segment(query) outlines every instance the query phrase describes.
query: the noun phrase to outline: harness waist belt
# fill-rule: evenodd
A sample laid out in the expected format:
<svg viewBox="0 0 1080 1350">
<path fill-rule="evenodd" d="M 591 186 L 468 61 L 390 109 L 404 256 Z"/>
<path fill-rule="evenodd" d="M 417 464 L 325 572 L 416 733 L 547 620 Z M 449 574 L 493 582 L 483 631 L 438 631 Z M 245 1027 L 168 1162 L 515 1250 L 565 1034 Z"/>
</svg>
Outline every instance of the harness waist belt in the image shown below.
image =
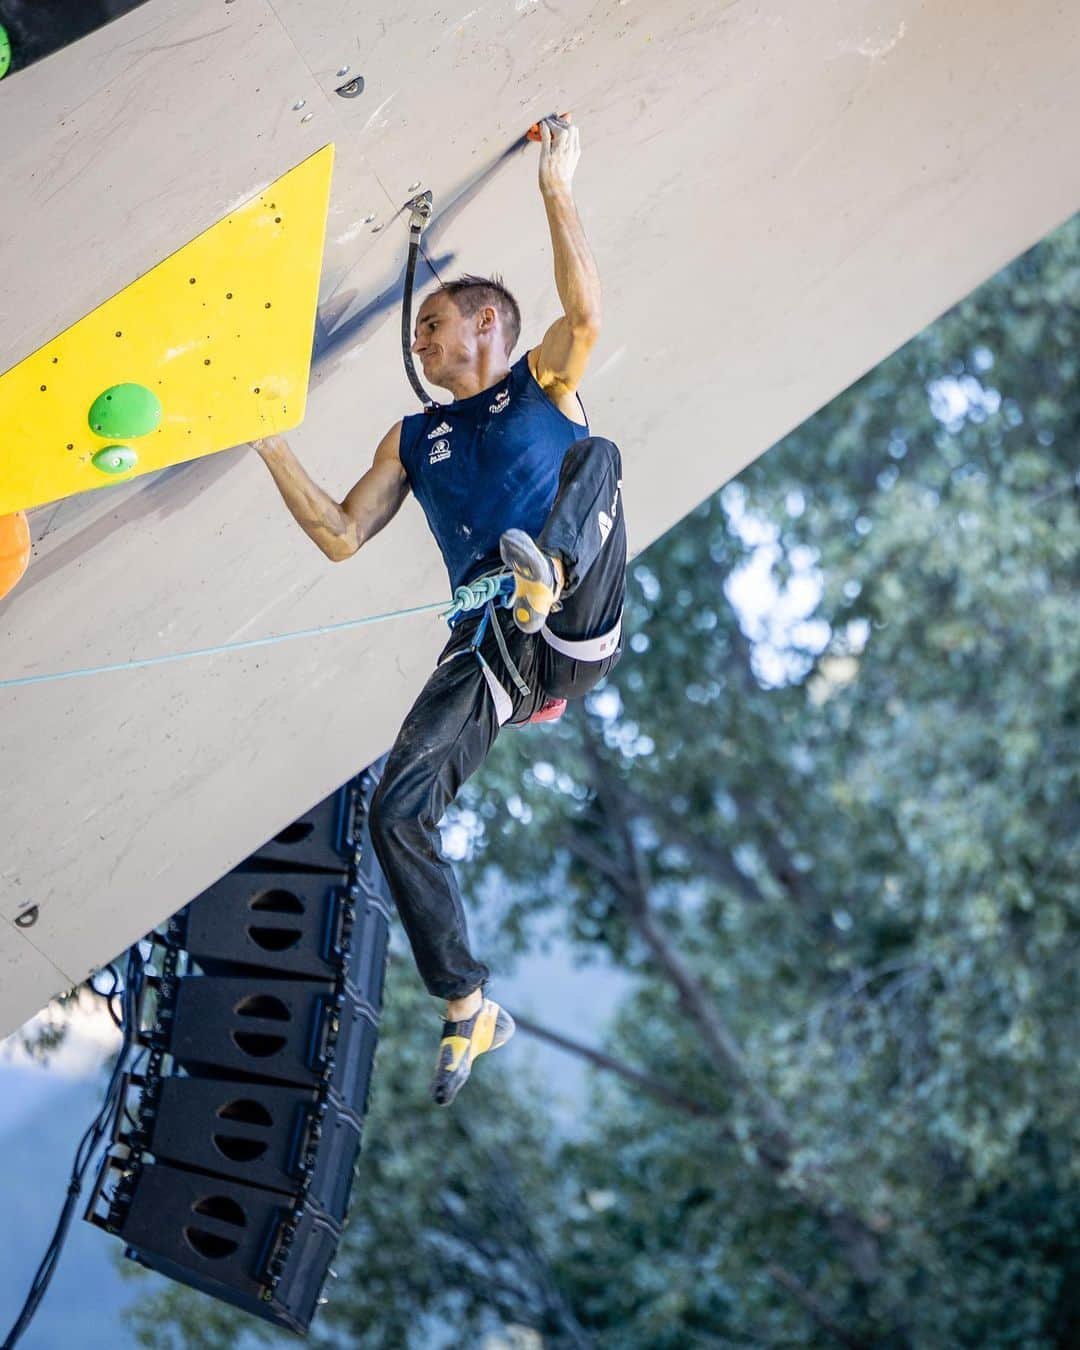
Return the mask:
<svg viewBox="0 0 1080 1350">
<path fill-rule="evenodd" d="M 613 654 L 618 646 L 621 635 L 622 616 L 621 614 L 614 627 L 607 633 L 593 638 L 574 640 L 562 638 L 550 632 L 546 626 L 540 630 L 543 638 L 546 643 L 561 654 L 586 662 L 595 662 L 600 661 Z"/>
</svg>

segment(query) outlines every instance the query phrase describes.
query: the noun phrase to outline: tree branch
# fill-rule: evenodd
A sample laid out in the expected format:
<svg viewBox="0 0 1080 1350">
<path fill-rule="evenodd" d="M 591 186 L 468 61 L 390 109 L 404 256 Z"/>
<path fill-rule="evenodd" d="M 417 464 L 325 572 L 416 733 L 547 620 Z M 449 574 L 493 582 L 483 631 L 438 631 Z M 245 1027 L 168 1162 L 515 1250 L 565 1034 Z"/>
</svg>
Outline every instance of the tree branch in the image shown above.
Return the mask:
<svg viewBox="0 0 1080 1350">
<path fill-rule="evenodd" d="M 602 849 L 598 848 L 585 838 L 580 832 L 571 827 L 559 835 L 558 842 L 564 846 L 588 867 L 592 868 L 608 879 L 617 890 L 622 891 L 625 883 L 625 873 Z"/>
<path fill-rule="evenodd" d="M 659 1101 L 690 1116 L 720 1121 L 720 1113 L 712 1108 L 672 1090 L 658 1080 L 602 1052 L 582 1044 L 514 1013 L 517 1028 L 522 1031 L 590 1062 L 623 1078 Z M 725 1136 L 734 1141 L 733 1132 L 725 1128 Z"/>
<path fill-rule="evenodd" d="M 795 1144 L 779 1104 L 754 1081 L 742 1049 L 716 1008 L 715 1001 L 690 966 L 686 963 L 650 907 L 650 883 L 637 843 L 611 787 L 611 771 L 601 754 L 590 725 L 582 721 L 583 748 L 591 770 L 597 803 L 612 836 L 619 842 L 626 869 L 616 891 L 626 902 L 626 915 L 650 949 L 661 970 L 674 986 L 680 1003 L 696 1026 L 713 1065 L 751 1102 L 756 1118 L 753 1143 L 761 1164 L 776 1177 L 788 1173 Z M 831 1196 L 823 1178 L 816 1175 L 803 1180 L 793 1191 L 824 1221 L 843 1252 L 854 1278 L 866 1289 L 880 1279 L 879 1245 L 876 1236 L 854 1212 Z M 615 865 L 610 857 L 605 858 L 609 868 Z"/>
<path fill-rule="evenodd" d="M 767 1272 L 774 1281 L 797 1301 L 820 1328 L 850 1350 L 873 1350 L 870 1343 L 849 1333 L 826 1309 L 822 1301 L 790 1272 L 776 1262 L 769 1262 L 766 1267 Z"/>
<path fill-rule="evenodd" d="M 704 872 L 722 884 L 732 887 L 746 900 L 754 904 L 765 904 L 766 899 L 755 881 L 741 872 L 732 859 L 729 851 L 698 835 L 669 803 L 652 800 L 625 783 L 620 782 L 614 787 L 628 815 L 641 815 L 651 820 L 668 839 L 683 849 L 691 860 Z"/>
<path fill-rule="evenodd" d="M 649 881 L 640 852 L 625 815 L 619 809 L 616 792 L 611 787 L 610 772 L 598 752 L 590 730 L 586 727 L 584 733 L 585 754 L 589 761 L 597 797 L 607 825 L 622 845 L 621 883 L 615 888 L 624 900 L 629 919 L 676 990 L 680 1002 L 695 1023 L 713 1063 L 752 1102 L 764 1131 L 757 1141 L 764 1160 L 771 1160 L 771 1166 L 790 1155 L 793 1143 L 778 1105 L 754 1082 L 741 1048 L 717 1010 L 714 1001 L 685 961 L 651 911 Z M 616 865 L 608 858 L 608 868 Z"/>
</svg>

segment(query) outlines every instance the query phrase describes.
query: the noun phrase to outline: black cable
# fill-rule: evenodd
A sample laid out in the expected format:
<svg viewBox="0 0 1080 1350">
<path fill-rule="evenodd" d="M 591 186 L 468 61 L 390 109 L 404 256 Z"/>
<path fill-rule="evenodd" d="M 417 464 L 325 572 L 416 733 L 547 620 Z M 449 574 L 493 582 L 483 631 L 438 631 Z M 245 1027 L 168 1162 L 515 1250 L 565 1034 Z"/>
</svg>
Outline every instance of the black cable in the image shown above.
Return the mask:
<svg viewBox="0 0 1080 1350">
<path fill-rule="evenodd" d="M 411 352 L 412 340 L 412 306 L 417 259 L 420 251 L 420 230 L 412 229 L 405 277 L 402 307 L 401 342 L 403 359 L 407 376 L 412 387 L 423 404 L 426 412 L 436 406 L 417 376 Z"/>
<path fill-rule="evenodd" d="M 95 977 L 103 972 L 97 971 L 92 974 L 87 982 L 94 993 L 104 998 L 110 998 L 121 989 L 120 975 L 114 964 L 111 963 L 103 970 L 112 977 L 112 984 L 109 990 L 100 990 L 95 983 Z"/>
<path fill-rule="evenodd" d="M 119 1100 L 128 1056 L 136 1041 L 138 1015 L 145 976 L 145 961 L 136 943 L 127 952 L 127 966 L 121 996 L 123 1041 L 112 1071 L 101 1108 L 79 1143 L 65 1201 L 55 1231 L 33 1280 L 23 1308 L 0 1350 L 12 1350 L 31 1322 L 54 1274 L 88 1170 Z M 119 974 L 110 966 L 115 985 L 108 997 L 111 1001 L 119 981 Z"/>
<path fill-rule="evenodd" d="M 118 1029 L 123 1030 L 122 1015 L 118 1015 L 114 1005 L 114 1000 L 120 990 L 120 976 L 114 965 L 110 964 L 106 969 L 112 977 L 112 986 L 108 991 L 100 990 L 95 983 L 93 974 L 88 981 L 91 990 L 100 997 L 104 999 L 111 1019 Z"/>
</svg>

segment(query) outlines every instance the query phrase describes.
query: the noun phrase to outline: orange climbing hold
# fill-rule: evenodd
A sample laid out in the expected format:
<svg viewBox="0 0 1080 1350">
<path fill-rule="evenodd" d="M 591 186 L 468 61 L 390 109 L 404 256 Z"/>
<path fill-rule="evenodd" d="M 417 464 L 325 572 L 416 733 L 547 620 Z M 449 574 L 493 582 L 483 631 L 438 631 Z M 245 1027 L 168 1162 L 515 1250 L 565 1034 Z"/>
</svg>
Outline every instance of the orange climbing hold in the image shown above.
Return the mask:
<svg viewBox="0 0 1080 1350">
<path fill-rule="evenodd" d="M 568 125 L 573 113 L 567 112 L 560 114 L 552 114 L 542 120 L 547 121 L 551 121 L 564 127 Z M 542 138 L 539 121 L 530 127 L 527 133 L 528 139 L 536 142 L 540 142 Z"/>
<path fill-rule="evenodd" d="M 25 512 L 20 511 L 0 517 L 0 598 L 6 596 L 20 581 L 27 568 L 30 557 L 30 533 Z"/>
</svg>

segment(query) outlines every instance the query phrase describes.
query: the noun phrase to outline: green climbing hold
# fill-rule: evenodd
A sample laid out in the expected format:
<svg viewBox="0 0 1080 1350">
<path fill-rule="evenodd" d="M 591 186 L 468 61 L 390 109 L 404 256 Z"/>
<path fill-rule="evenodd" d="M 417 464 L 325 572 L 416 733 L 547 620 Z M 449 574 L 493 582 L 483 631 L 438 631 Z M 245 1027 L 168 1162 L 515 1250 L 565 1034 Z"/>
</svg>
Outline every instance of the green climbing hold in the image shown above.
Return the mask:
<svg viewBox="0 0 1080 1350">
<path fill-rule="evenodd" d="M 139 384 L 129 383 L 114 386 L 104 391 L 93 403 L 88 418 L 90 429 L 102 437 L 132 438 L 146 435 L 153 431 L 161 420 L 162 412 L 160 401 L 151 390 Z"/>
<path fill-rule="evenodd" d="M 11 46 L 9 37 L 5 28 L 0 24 L 0 80 L 8 73 L 11 63 Z"/>
<path fill-rule="evenodd" d="M 93 465 L 99 470 L 110 475 L 118 475 L 127 472 L 135 467 L 138 461 L 138 454 L 130 447 L 119 445 L 111 445 L 97 452 L 92 459 Z"/>
</svg>

